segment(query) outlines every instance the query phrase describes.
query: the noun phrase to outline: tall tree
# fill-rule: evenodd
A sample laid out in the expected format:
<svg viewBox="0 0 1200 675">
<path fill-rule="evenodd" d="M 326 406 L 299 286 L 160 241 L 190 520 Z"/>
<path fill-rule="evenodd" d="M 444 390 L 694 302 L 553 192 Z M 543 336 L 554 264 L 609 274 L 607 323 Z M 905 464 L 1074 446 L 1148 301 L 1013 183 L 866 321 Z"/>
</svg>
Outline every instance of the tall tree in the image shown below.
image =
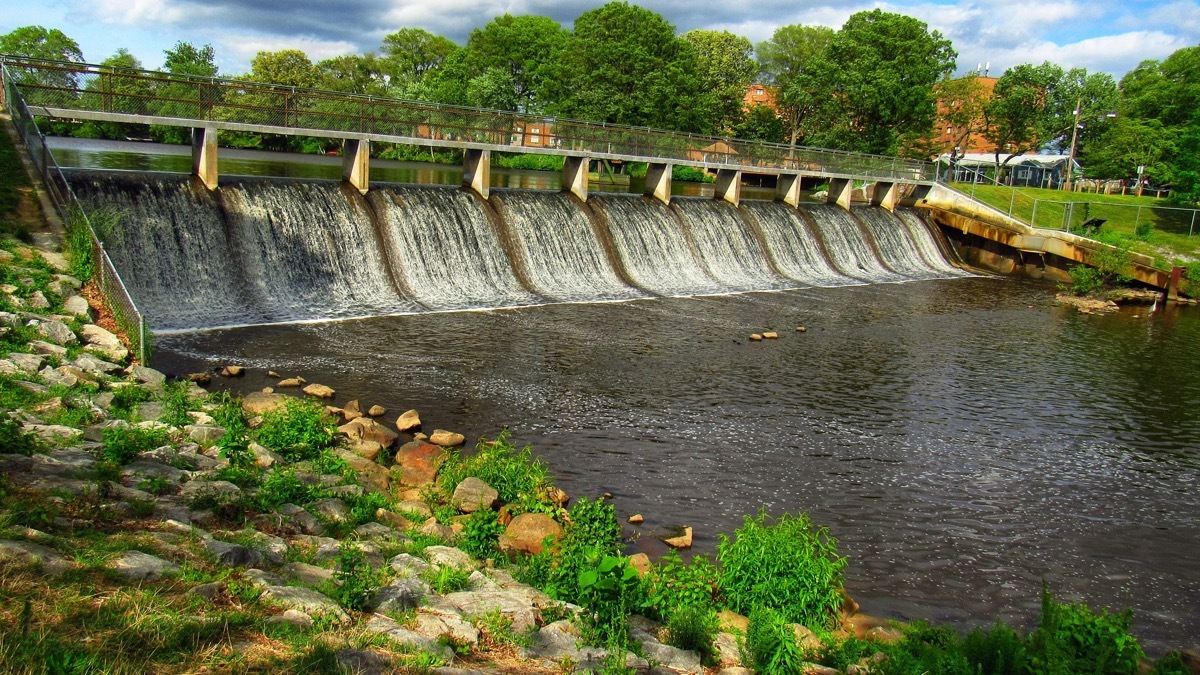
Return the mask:
<svg viewBox="0 0 1200 675">
<path fill-rule="evenodd" d="M 31 25 L 18 28 L 0 37 L 0 53 L 28 58 L 61 61 L 83 61 L 83 55 L 78 43 L 57 29 L 49 29 L 36 25 Z M 77 80 L 74 74 L 42 70 L 22 69 L 17 68 L 19 80 L 57 88 L 72 89 L 76 86 Z"/>
<path fill-rule="evenodd" d="M 427 73 L 440 67 L 449 56 L 459 49 L 451 40 L 418 28 L 403 28 L 388 35 L 383 39 L 381 50 L 381 68 L 393 81 L 393 85 L 401 89 L 420 83 Z"/>
<path fill-rule="evenodd" d="M 1138 177 L 1138 167 L 1143 167 L 1142 175 L 1160 184 L 1173 177 L 1171 160 L 1176 156 L 1174 134 L 1157 119 L 1137 119 L 1130 117 L 1118 117 L 1085 157 L 1089 177 L 1122 179 Z"/>
<path fill-rule="evenodd" d="M 944 122 L 950 131 L 951 148 L 957 147 L 964 148 L 968 147 L 971 136 L 982 133 L 986 128 L 985 108 L 991 98 L 991 91 L 980 79 L 978 72 L 973 71 L 962 77 L 956 78 L 948 75 L 934 87 L 934 95 L 938 103 L 940 121 Z M 937 149 L 938 152 L 949 149 Z"/>
<path fill-rule="evenodd" d="M 560 76 L 556 78 L 556 100 L 550 111 L 558 114 L 596 121 L 646 126 L 685 131 L 694 131 L 711 128 L 712 110 L 700 104 L 704 101 L 696 71 L 696 55 L 690 44 L 676 36 L 674 27 L 657 13 L 622 2 L 612 2 L 583 14 L 575 21 L 573 34 L 562 59 Z"/>
<path fill-rule="evenodd" d="M 1047 91 L 1045 112 L 1040 133 L 1044 140 L 1044 146 L 1067 155 L 1074 135 L 1079 153 L 1103 134 L 1113 117 L 1118 105 L 1119 93 L 1116 81 L 1106 73 L 1089 73 L 1083 67 L 1068 70 L 1057 82 L 1052 83 Z"/>
<path fill-rule="evenodd" d="M 1045 142 L 1044 135 L 1048 92 L 1065 76 L 1061 68 L 1047 61 L 1040 65 L 1022 64 L 1006 70 L 998 80 L 993 90 L 992 100 L 985 107 L 985 138 L 996 146 L 995 161 L 998 169 L 1006 165 L 1015 156 L 1036 150 Z"/>
<path fill-rule="evenodd" d="M 500 109 L 536 113 L 544 110 L 548 102 L 550 80 L 556 75 L 554 69 L 571 35 L 557 22 L 546 16 L 513 16 L 506 14 L 494 19 L 482 28 L 473 30 L 466 45 L 460 76 L 467 78 L 467 103 Z"/>
<path fill-rule="evenodd" d="M 683 35 L 683 39 L 691 44 L 697 56 L 697 72 L 701 89 L 711 95 L 715 111 L 715 131 L 730 131 L 742 120 L 746 90 L 758 73 L 758 67 L 753 58 L 753 45 L 748 39 L 726 31 L 694 30 Z"/>
<path fill-rule="evenodd" d="M 898 150 L 901 135 L 911 132 L 923 133 L 930 130 L 935 116 L 932 86 L 955 67 L 956 53 L 947 39 L 917 19 L 876 9 L 853 14 L 838 32 L 825 50 L 792 84 L 815 109 L 816 124 L 808 132 L 813 144 L 863 152 L 893 153 Z"/>
<path fill-rule="evenodd" d="M 805 72 L 806 68 L 822 54 L 836 34 L 834 30 L 824 26 L 791 25 L 778 28 L 770 40 L 760 43 L 756 48 L 761 74 L 774 87 L 777 107 L 785 125 L 790 143 L 794 145 L 803 132 L 804 122 L 814 110 L 816 100 L 801 87 L 793 87 L 793 83 Z"/>
<path fill-rule="evenodd" d="M 276 51 L 259 51 L 251 61 L 251 71 L 247 77 L 256 82 L 298 87 L 313 87 L 318 81 L 318 71 L 303 51 L 292 49 Z"/>
<path fill-rule="evenodd" d="M 341 92 L 384 96 L 388 93 L 386 77 L 375 55 L 371 53 L 361 55 L 344 55 L 321 61 L 316 64 L 318 87 Z"/>
<path fill-rule="evenodd" d="M 198 48 L 191 43 L 179 40 L 172 49 L 165 50 L 164 69 L 173 74 L 203 77 L 215 77 L 219 71 L 215 63 L 215 52 L 212 46 L 208 44 Z"/>
</svg>

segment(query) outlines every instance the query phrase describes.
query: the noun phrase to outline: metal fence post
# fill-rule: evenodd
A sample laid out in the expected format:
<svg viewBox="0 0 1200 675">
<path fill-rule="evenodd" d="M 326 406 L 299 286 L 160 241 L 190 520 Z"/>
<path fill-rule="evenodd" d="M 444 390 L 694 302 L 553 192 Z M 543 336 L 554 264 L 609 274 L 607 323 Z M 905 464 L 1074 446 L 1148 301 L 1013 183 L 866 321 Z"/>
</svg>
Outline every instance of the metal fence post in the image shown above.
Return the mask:
<svg viewBox="0 0 1200 675">
<path fill-rule="evenodd" d="M 1016 191 L 1013 187 L 1010 202 L 1010 206 L 1008 212 L 1010 216 L 1013 214 L 1015 206 L 1015 201 Z"/>
<path fill-rule="evenodd" d="M 1136 236 L 1139 224 L 1140 224 L 1140 219 L 1142 211 L 1142 206 L 1138 205 L 1136 213 L 1134 231 L 1134 235 Z"/>
<path fill-rule="evenodd" d="M 1189 237 L 1193 236 L 1196 217 L 1196 210 L 1193 210 L 1192 213 L 1191 223 L 1189 229 Z"/>
<path fill-rule="evenodd" d="M 1036 220 L 1036 213 L 1038 204 L 1040 200 L 1038 199 L 1034 199 L 1032 213 L 1030 223 L 1033 227 L 1037 227 Z"/>
</svg>

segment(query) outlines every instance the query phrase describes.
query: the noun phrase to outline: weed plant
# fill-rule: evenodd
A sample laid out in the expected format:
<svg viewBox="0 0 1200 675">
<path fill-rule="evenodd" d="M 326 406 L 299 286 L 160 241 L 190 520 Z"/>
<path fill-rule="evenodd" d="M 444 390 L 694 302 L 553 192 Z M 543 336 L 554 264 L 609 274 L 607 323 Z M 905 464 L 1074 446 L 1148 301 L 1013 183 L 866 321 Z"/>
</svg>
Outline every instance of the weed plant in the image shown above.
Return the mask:
<svg viewBox="0 0 1200 675">
<path fill-rule="evenodd" d="M 115 426 L 104 429 L 102 437 L 103 441 L 103 457 L 108 460 L 117 464 L 123 465 L 133 460 L 139 454 L 169 444 L 170 440 L 166 431 L 161 429 L 135 426 Z"/>
<path fill-rule="evenodd" d="M 38 451 L 41 447 L 41 443 L 36 436 L 24 432 L 20 424 L 5 414 L 0 413 L 0 453 L 31 455 Z"/>
<path fill-rule="evenodd" d="M 499 523 L 497 512 L 490 509 L 482 509 L 472 514 L 464 523 L 461 539 L 458 543 L 458 547 L 474 557 L 481 559 L 492 557 L 498 554 L 498 537 L 505 531 L 505 527 Z"/>
<path fill-rule="evenodd" d="M 676 550 L 671 550 L 659 560 L 646 577 L 647 595 L 647 613 L 652 617 L 666 622 L 674 612 L 684 609 L 695 609 L 704 612 L 714 612 L 718 609 L 716 595 L 719 588 L 717 570 L 706 555 L 695 555 L 690 562 L 684 562 Z"/>
<path fill-rule="evenodd" d="M 441 595 L 466 590 L 470 587 L 469 572 L 450 566 L 441 566 L 426 571 L 422 576 L 435 592 Z"/>
<path fill-rule="evenodd" d="M 264 479 L 258 492 L 258 500 L 264 509 L 274 509 L 286 503 L 296 504 L 302 506 L 324 498 L 328 494 L 323 486 L 304 483 L 297 478 L 293 470 L 289 468 L 282 468 L 268 473 Z"/>
<path fill-rule="evenodd" d="M 1030 657 L 1029 671 L 1035 675 L 1056 675 L 1070 673 L 1102 673 L 1114 675 L 1131 675 L 1137 671 L 1139 661 L 1144 655 L 1139 643 L 1129 632 L 1132 622 L 1132 613 L 1128 611 L 1113 615 L 1102 609 L 1098 614 L 1082 604 L 1059 603 L 1054 600 L 1048 588 L 1043 587 L 1040 626 L 1028 638 Z"/>
<path fill-rule="evenodd" d="M 498 492 L 500 500 L 511 505 L 510 509 L 515 515 L 524 512 L 554 513 L 557 507 L 544 496 L 553 485 L 544 463 L 532 455 L 532 448 L 528 445 L 518 450 L 511 444 L 508 432 L 504 431 L 493 441 L 482 440 L 477 444 L 475 453 L 467 457 L 453 452 L 439 470 L 439 486 L 444 495 L 449 495 L 462 480 L 472 476 L 481 479 Z"/>
<path fill-rule="evenodd" d="M 326 449 L 332 445 L 336 427 L 333 419 L 319 403 L 306 399 L 288 398 L 283 407 L 265 413 L 261 425 L 254 434 L 259 443 L 278 452 L 286 459 L 293 462 L 315 459 Z"/>
<path fill-rule="evenodd" d="M 623 557 L 607 555 L 578 574 L 578 601 L 585 611 L 581 614 L 583 626 L 582 638 L 587 644 L 609 647 L 619 647 L 622 651 L 629 646 L 628 623 L 629 615 L 643 603 L 640 579 L 636 570 Z"/>
<path fill-rule="evenodd" d="M 185 382 L 174 382 L 166 385 L 162 394 L 163 414 L 160 421 L 173 426 L 181 427 L 192 423 L 187 413 L 194 408 L 192 402 L 187 395 L 188 389 Z"/>
<path fill-rule="evenodd" d="M 113 416 L 129 420 L 139 404 L 149 400 L 151 396 L 149 391 L 142 387 L 136 386 L 124 386 L 113 389 L 113 397 L 110 409 Z"/>
<path fill-rule="evenodd" d="M 362 611 L 366 604 L 379 588 L 381 580 L 379 572 L 375 570 L 366 562 L 364 553 L 359 547 L 352 545 L 341 546 L 338 562 L 338 568 L 335 572 L 330 595 L 344 607 L 356 611 Z"/>
<path fill-rule="evenodd" d="M 619 556 L 622 548 L 621 528 L 612 506 L 604 501 L 581 498 L 569 510 L 569 520 L 558 548 L 558 556 L 550 570 L 548 583 L 544 589 L 551 597 L 568 602 L 578 603 L 580 594 L 579 579 L 582 572 L 593 568 L 605 557 Z"/>
<path fill-rule="evenodd" d="M 785 513 L 775 520 L 762 509 L 755 517 L 748 516 L 732 538 L 724 534 L 720 535 L 717 556 L 721 566 L 718 577 L 721 589 L 730 607 L 739 613 L 748 614 L 758 607 L 763 606 L 779 610 L 787 621 L 803 624 L 811 628 L 827 628 L 832 626 L 842 602 L 843 572 L 848 561 L 837 554 L 837 544 L 826 528 L 815 526 L 806 514 L 794 515 Z"/>
<path fill-rule="evenodd" d="M 707 665 L 716 665 L 718 660 L 714 642 L 720 626 L 715 609 L 692 606 L 685 606 L 671 611 L 666 623 L 667 631 L 667 643 L 677 648 L 694 651 L 700 654 L 703 662 Z"/>
<path fill-rule="evenodd" d="M 804 655 L 796 640 L 796 636 L 789 622 L 782 612 L 765 605 L 757 605 L 750 614 L 743 656 L 743 661 L 752 665 L 756 672 L 762 675 L 791 675 L 803 672 Z"/>
</svg>

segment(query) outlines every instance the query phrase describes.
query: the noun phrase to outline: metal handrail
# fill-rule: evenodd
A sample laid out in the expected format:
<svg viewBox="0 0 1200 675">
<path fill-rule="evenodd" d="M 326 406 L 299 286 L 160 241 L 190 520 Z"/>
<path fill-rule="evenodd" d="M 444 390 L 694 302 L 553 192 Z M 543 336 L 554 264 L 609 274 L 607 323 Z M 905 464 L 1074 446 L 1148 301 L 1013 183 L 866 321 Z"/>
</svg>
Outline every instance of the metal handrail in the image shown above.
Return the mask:
<svg viewBox="0 0 1200 675">
<path fill-rule="evenodd" d="M 97 284 L 116 320 L 126 335 L 136 339 L 136 353 L 141 364 L 148 364 L 150 335 L 145 315 L 139 310 L 97 234 L 85 209 L 78 199 L 46 143 L 45 137 L 17 87 L 15 79 L 4 63 L 0 63 L 0 89 L 4 94 L 2 103 L 9 110 L 16 128 L 24 143 L 35 168 L 39 171 L 52 205 L 68 227 L 79 227 L 70 223 L 77 218 L 86 226 L 91 242 L 91 255 Z"/>
<path fill-rule="evenodd" d="M 649 160 L 662 159 L 698 166 L 716 165 L 843 174 L 856 177 L 931 180 L 936 176 L 933 163 L 885 156 L 594 122 L 580 120 L 308 88 L 301 88 L 214 77 L 210 78 L 0 55 L 0 61 L 22 76 L 19 86 L 29 104 L 49 109 L 96 112 L 153 118 L 157 124 L 205 121 L 278 128 L 300 135 L 305 131 L 379 135 L 442 144 L 483 144 L 512 147 L 514 152 L 611 155 Z M 539 128 L 534 142 L 531 127 Z"/>
</svg>

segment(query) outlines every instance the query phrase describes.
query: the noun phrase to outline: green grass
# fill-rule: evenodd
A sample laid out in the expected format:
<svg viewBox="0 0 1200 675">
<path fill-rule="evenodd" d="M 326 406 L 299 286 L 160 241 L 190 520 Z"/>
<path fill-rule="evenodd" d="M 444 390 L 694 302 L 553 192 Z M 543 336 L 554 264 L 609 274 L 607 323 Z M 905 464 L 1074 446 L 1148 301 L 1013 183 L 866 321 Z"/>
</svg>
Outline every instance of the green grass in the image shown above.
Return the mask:
<svg viewBox="0 0 1200 675">
<path fill-rule="evenodd" d="M 1068 223 L 1072 232 L 1082 234 L 1082 223 L 1090 218 L 1104 218 L 1103 230 L 1115 235 L 1128 244 L 1131 250 L 1157 258 L 1161 267 L 1169 267 L 1179 259 L 1200 257 L 1200 214 L 1196 215 L 1195 229 L 1192 230 L 1192 212 L 1179 210 L 1166 200 L 1130 195 L 1111 195 L 1031 188 L 1017 188 L 1015 195 L 1010 187 L 961 183 L 953 186 L 969 195 L 974 188 L 974 197 L 1007 213 L 1011 211 L 1013 216 L 1038 227 L 1050 229 L 1066 229 Z"/>
<path fill-rule="evenodd" d="M 7 132 L 0 130 L 0 235 L 11 235 L 21 237 L 24 229 L 17 219 L 17 210 L 20 199 L 20 191 L 30 186 L 29 179 L 22 166 L 18 151 Z"/>
</svg>

